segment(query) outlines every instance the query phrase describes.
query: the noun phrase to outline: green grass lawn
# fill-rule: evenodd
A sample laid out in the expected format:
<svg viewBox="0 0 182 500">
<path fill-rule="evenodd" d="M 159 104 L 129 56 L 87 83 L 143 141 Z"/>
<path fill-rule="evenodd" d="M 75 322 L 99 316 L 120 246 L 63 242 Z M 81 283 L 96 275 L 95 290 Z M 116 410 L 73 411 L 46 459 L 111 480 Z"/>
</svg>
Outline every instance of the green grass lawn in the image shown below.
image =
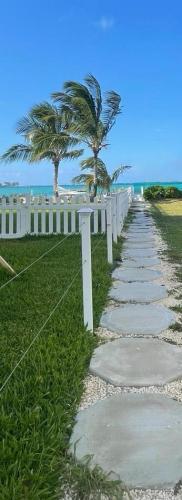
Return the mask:
<svg viewBox="0 0 182 500">
<path fill-rule="evenodd" d="M 181 264 L 182 256 L 182 200 L 172 200 L 160 202 L 153 204 L 153 214 L 157 223 L 161 230 L 163 238 L 167 242 L 168 246 L 168 255 L 171 261 Z"/>
<path fill-rule="evenodd" d="M 82 279 L 80 273 L 65 297 L 1 393 L 1 427 L 3 448 L 2 452 L 0 496 L 0 500 L 30 500 L 64 498 L 65 484 L 72 488 L 77 499 L 88 499 L 91 491 L 94 499 L 100 498 L 101 492 L 113 491 L 109 498 L 122 498 L 121 485 L 108 481 L 97 468 L 92 472 L 85 466 L 77 465 L 74 460 L 68 453 L 69 440 L 76 412 L 83 390 L 83 381 L 87 371 L 90 358 L 97 341 L 95 336 L 85 331 L 83 324 L 82 295 Z M 80 267 L 81 251 L 80 237 L 76 235 L 70 237 L 26 272 L 0 291 L 1 355 L 1 383 L 2 385 L 68 286 Z M 65 236 L 49 236 L 28 238 L 1 242 L 1 255 L 19 272 Z M 111 268 L 107 263 L 106 237 L 92 236 L 92 247 L 95 251 L 92 258 L 93 272 L 94 327 L 98 326 L 100 316 L 107 298 L 108 289 L 111 283 Z M 6 272 L 0 269 L 0 286 L 10 278 Z M 121 242 L 114 246 L 114 258 L 118 257 L 121 247 Z"/>
<path fill-rule="evenodd" d="M 169 261 L 174 264 L 177 264 L 176 273 L 177 278 L 182 285 L 182 200 L 167 200 L 153 204 L 152 212 L 156 222 L 162 233 L 163 238 L 167 244 L 167 253 Z M 182 323 L 175 324 L 175 328 L 182 331 Z M 182 313 L 182 306 L 178 306 L 177 310 Z M 182 294 L 177 298 L 182 299 Z"/>
</svg>

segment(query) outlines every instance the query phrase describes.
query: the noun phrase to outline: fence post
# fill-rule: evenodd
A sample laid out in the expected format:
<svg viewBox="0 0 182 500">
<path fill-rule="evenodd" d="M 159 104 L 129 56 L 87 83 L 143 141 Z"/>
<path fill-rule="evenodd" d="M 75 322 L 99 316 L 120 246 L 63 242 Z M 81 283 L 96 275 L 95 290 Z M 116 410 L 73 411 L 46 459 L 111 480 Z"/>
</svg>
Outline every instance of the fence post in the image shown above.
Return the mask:
<svg viewBox="0 0 182 500">
<path fill-rule="evenodd" d="M 121 205 L 120 192 L 117 192 L 116 197 L 116 211 L 117 227 L 117 236 L 119 237 L 121 233 Z"/>
<path fill-rule="evenodd" d="M 107 198 L 106 204 L 107 220 L 107 252 L 108 262 L 109 264 L 113 264 L 113 258 L 112 239 L 112 200 L 111 198 Z"/>
<path fill-rule="evenodd" d="M 93 211 L 91 208 L 86 207 L 79 210 L 78 211 L 80 222 L 79 226 L 81 230 L 82 250 L 82 270 L 83 292 L 83 301 L 84 323 L 85 327 L 89 330 L 93 332 L 93 312 L 92 289 L 92 278 L 91 255 L 91 239 L 90 222 L 90 218 Z"/>
<path fill-rule="evenodd" d="M 116 244 L 117 242 L 117 206 L 116 202 L 117 198 L 117 194 L 113 194 L 111 195 L 112 201 L 112 214 L 113 230 L 113 240 Z"/>
</svg>

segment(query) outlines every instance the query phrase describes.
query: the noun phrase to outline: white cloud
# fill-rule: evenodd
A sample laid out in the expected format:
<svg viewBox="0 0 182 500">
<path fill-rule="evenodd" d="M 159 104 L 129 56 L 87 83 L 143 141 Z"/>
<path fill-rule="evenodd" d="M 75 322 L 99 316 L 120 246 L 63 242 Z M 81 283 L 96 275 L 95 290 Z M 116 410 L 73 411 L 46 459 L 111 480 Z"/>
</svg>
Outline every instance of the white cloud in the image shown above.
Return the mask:
<svg viewBox="0 0 182 500">
<path fill-rule="evenodd" d="M 98 21 L 94 24 L 99 27 L 101 30 L 106 31 L 110 29 L 114 26 L 114 18 L 102 16 L 99 21 Z"/>
</svg>

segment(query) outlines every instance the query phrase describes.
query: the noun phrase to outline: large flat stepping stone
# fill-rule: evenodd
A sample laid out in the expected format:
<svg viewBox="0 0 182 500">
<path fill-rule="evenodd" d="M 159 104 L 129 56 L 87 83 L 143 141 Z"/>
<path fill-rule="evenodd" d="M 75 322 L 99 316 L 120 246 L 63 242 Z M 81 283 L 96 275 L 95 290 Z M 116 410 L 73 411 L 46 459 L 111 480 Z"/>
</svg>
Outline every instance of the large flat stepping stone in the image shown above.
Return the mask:
<svg viewBox="0 0 182 500">
<path fill-rule="evenodd" d="M 85 410 L 78 413 L 71 441 L 71 450 L 79 461 L 83 460 L 86 455 L 91 455 L 91 467 L 97 464 L 102 468 L 105 473 L 113 472 L 113 477 L 118 477 L 132 488 L 156 489 L 171 488 L 181 479 L 182 463 L 182 404 L 161 394 L 131 394 L 118 394 L 100 401 Z"/>
<path fill-rule="evenodd" d="M 161 277 L 161 272 L 156 270 L 146 269 L 124 269 L 121 267 L 117 268 L 116 268 L 112 274 L 112 278 L 126 282 L 133 282 L 137 281 L 141 282 L 150 281 L 157 279 Z"/>
<path fill-rule="evenodd" d="M 165 286 L 160 285 L 152 283 L 141 283 L 136 282 L 132 283 L 120 283 L 112 287 L 109 293 L 109 297 L 114 300 L 122 302 L 148 303 L 157 301 L 163 299 L 167 296 L 167 292 Z"/>
<path fill-rule="evenodd" d="M 166 329 L 175 322 L 175 316 L 173 312 L 168 309 L 164 306 L 160 305 L 146 304 L 148 305 L 136 304 L 128 304 L 118 307 L 114 308 L 104 312 L 101 317 L 101 326 L 105 328 L 118 334 L 125 335 L 125 336 L 130 335 L 149 335 L 156 336 Z"/>
<path fill-rule="evenodd" d="M 135 258 L 129 259 L 124 259 L 122 263 L 122 267 L 131 268 L 148 268 L 160 265 L 160 259 L 157 257 L 151 257 L 141 258 L 137 257 L 134 259 Z"/>
<path fill-rule="evenodd" d="M 91 373 L 116 386 L 141 387 L 154 385 L 159 386 L 173 381 L 182 377 L 182 354 L 181 347 L 168 344 L 167 342 L 151 339 L 123 338 L 105 344 L 97 348 L 94 352 L 90 365 L 90 371 Z"/>
<path fill-rule="evenodd" d="M 132 257 L 138 257 L 143 258 L 148 257 L 152 257 L 157 255 L 157 251 L 155 249 L 151 248 L 142 248 L 140 249 L 136 248 L 133 248 L 129 249 L 125 249 L 122 254 L 123 256 Z"/>
</svg>

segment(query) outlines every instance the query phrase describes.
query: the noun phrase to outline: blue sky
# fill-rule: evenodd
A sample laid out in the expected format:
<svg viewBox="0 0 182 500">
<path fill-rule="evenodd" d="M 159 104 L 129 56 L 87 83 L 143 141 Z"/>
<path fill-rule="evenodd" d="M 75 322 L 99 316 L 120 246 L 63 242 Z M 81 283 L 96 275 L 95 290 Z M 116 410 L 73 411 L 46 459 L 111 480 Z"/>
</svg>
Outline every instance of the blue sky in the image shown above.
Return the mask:
<svg viewBox="0 0 182 500">
<path fill-rule="evenodd" d="M 63 82 L 68 79 L 82 80 L 88 72 L 94 73 L 104 90 L 114 89 L 122 95 L 122 113 L 109 137 L 110 147 L 104 152 L 103 157 L 111 171 L 121 163 L 134 165 L 133 169 L 127 172 L 120 180 L 131 182 L 154 180 L 182 180 L 182 4 L 181 0 L 91 0 L 73 0 L 69 3 L 58 0 L 34 0 L 25 3 L 24 0 L 8 0 L 1 5 L 0 35 L 0 53 L 1 67 L 0 90 L 0 153 L 13 143 L 18 142 L 15 130 L 16 121 L 35 103 L 49 98 L 50 92 L 61 89 Z M 52 184 L 52 167 L 47 163 L 31 166 L 21 164 L 0 166 L 0 181 L 9 180 L 16 180 L 23 184 Z M 64 163 L 60 170 L 60 183 L 69 183 L 74 175 L 79 174 L 79 161 Z"/>
</svg>

